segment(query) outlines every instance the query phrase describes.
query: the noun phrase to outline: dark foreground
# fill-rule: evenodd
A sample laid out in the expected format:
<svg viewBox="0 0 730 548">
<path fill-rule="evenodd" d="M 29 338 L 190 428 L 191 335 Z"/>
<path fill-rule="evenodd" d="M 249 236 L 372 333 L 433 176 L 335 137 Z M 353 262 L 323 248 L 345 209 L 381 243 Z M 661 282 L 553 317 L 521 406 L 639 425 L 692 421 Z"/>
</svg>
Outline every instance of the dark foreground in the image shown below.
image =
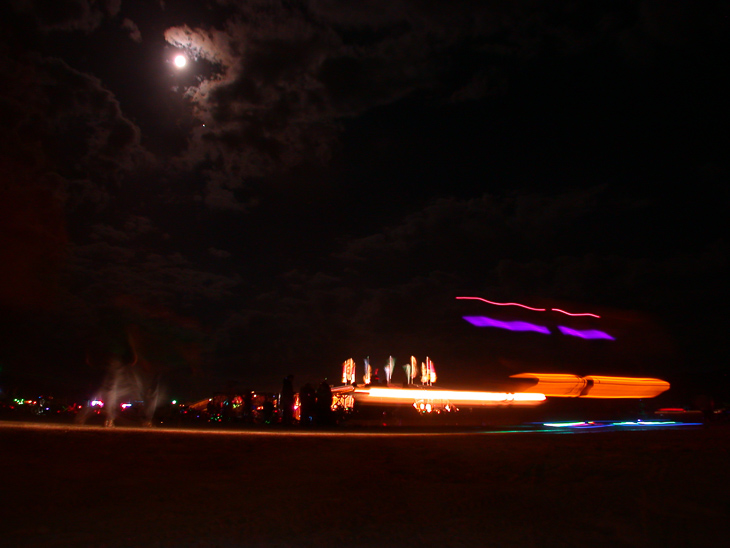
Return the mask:
<svg viewBox="0 0 730 548">
<path fill-rule="evenodd" d="M 723 426 L 686 430 L 639 431 L 557 434 L 311 435 L 268 435 L 252 433 L 182 433 L 159 430 L 67 428 L 38 429 L 0 423 L 0 443 L 2 546 L 37 547 L 93 546 L 97 547 L 378 546 L 693 546 L 721 542 L 728 528 L 730 428 Z"/>
</svg>

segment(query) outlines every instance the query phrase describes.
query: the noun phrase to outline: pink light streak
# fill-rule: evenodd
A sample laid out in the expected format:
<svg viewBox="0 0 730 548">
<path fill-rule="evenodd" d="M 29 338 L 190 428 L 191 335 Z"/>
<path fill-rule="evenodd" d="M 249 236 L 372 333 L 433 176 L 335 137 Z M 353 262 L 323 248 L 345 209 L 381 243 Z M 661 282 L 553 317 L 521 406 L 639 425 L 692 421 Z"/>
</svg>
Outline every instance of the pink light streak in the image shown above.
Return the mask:
<svg viewBox="0 0 730 548">
<path fill-rule="evenodd" d="M 589 316 L 597 318 L 600 318 L 600 316 L 592 313 L 572 313 L 559 309 L 553 308 L 550 310 L 558 312 L 571 316 Z"/>
<path fill-rule="evenodd" d="M 456 297 L 456 299 L 469 300 L 479 300 L 485 302 L 489 304 L 500 306 L 516 306 L 535 311 L 546 311 L 546 309 L 530 307 L 526 305 L 518 303 L 500 303 L 491 301 L 478 297 Z"/>
<path fill-rule="evenodd" d="M 500 306 L 516 306 L 535 311 L 546 311 L 549 309 L 532 307 L 519 303 L 501 303 L 490 301 L 486 299 L 478 297 L 461 296 L 457 296 L 456 300 L 479 300 L 489 304 Z M 573 313 L 565 311 L 561 309 L 552 308 L 548 310 L 559 312 L 571 316 L 589 316 L 597 318 L 601 318 L 599 315 L 591 313 Z"/>
</svg>

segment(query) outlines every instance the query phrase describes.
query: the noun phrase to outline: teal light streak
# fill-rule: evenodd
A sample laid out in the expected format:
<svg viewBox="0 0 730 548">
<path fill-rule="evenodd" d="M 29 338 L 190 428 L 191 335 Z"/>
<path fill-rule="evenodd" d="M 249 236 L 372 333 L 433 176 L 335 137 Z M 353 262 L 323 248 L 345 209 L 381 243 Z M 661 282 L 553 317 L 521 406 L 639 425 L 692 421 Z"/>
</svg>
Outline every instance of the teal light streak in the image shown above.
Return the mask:
<svg viewBox="0 0 730 548">
<path fill-rule="evenodd" d="M 647 426 L 658 425 L 679 424 L 674 421 L 638 421 L 634 422 L 630 421 L 622 422 L 613 423 L 614 426 L 618 426 L 629 425 L 633 426 L 637 425 L 641 426 L 645 425 Z"/>
</svg>

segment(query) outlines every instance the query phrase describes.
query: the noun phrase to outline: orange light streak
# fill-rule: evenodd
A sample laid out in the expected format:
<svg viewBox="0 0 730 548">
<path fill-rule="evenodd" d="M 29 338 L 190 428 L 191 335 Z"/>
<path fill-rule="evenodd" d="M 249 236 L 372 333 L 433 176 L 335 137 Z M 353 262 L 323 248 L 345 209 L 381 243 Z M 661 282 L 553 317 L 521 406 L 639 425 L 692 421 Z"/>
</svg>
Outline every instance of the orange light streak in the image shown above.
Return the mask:
<svg viewBox="0 0 730 548">
<path fill-rule="evenodd" d="M 552 373 L 545 374 L 541 373 L 520 373 L 522 374 L 512 375 L 511 378 L 520 378 L 537 380 L 537 384 L 522 390 L 528 393 L 542 393 L 549 397 L 579 397 L 581 393 L 585 388 L 587 384 L 586 380 L 577 375 L 572 374 Z"/>
<path fill-rule="evenodd" d="M 511 378 L 537 379 L 537 384 L 526 389 L 526 393 L 535 392 L 542 393 L 549 397 L 574 397 L 604 399 L 630 399 L 653 398 L 664 392 L 670 388 L 670 384 L 660 379 L 649 378 L 599 376 L 594 375 L 582 377 L 570 374 L 552 373 L 523 373 L 516 375 L 512 375 Z"/>
<path fill-rule="evenodd" d="M 609 399 L 622 398 L 640 399 L 643 398 L 652 398 L 664 392 L 670 388 L 670 384 L 660 379 L 650 378 L 616 377 L 600 376 L 586 376 L 585 379 L 593 385 L 586 394 L 580 397 Z"/>
</svg>

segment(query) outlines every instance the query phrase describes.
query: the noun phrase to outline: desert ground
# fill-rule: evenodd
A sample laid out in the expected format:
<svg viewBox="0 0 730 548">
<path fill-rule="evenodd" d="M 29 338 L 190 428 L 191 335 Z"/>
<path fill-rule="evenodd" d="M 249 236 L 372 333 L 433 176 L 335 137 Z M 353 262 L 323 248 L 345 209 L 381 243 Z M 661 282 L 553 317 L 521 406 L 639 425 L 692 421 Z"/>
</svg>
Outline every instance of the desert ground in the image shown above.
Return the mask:
<svg viewBox="0 0 730 548">
<path fill-rule="evenodd" d="M 438 546 L 694 546 L 722 543 L 730 530 L 728 519 L 730 507 L 730 429 L 725 425 L 669 430 L 605 432 L 588 431 L 577 434 L 385 431 L 303 431 L 272 428 L 246 432 L 221 430 L 189 431 L 16 423 L 0 423 L 0 461 L 2 473 L 2 545 L 9 547 L 266 547 L 351 546 L 357 547 Z"/>
</svg>

